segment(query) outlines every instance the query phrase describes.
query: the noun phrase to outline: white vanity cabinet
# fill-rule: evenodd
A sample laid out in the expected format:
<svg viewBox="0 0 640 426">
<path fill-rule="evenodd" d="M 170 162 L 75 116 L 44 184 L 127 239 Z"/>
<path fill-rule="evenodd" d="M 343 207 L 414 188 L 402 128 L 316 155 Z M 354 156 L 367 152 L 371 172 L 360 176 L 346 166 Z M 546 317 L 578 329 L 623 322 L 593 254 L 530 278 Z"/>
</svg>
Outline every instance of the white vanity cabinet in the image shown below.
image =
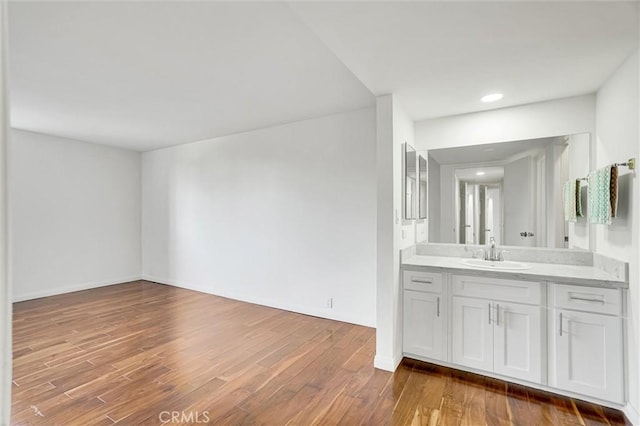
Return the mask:
<svg viewBox="0 0 640 426">
<path fill-rule="evenodd" d="M 456 275 L 452 275 L 452 307 L 451 326 L 452 354 L 451 361 L 456 364 L 536 383 L 543 383 L 543 355 L 547 349 L 544 343 L 544 318 L 541 312 L 543 288 L 540 283 L 534 282 Z"/>
<path fill-rule="evenodd" d="M 404 292 L 403 303 L 403 353 L 438 360 L 446 360 L 446 301 L 443 296 L 443 279 L 442 274 L 436 273 L 412 271 L 403 271 Z"/>
<path fill-rule="evenodd" d="M 453 270 L 447 273 L 415 266 L 415 270 L 403 269 L 403 351 L 405 356 L 478 373 L 483 372 L 489 376 L 510 380 L 538 388 L 620 407 L 625 404 L 625 344 L 624 331 L 626 291 L 622 288 L 609 288 L 575 284 L 563 284 L 546 281 L 522 280 L 516 273 L 498 278 L 493 274 L 483 271 L 477 273 Z"/>
<path fill-rule="evenodd" d="M 550 284 L 550 305 L 554 308 L 550 310 L 549 333 L 550 347 L 549 356 L 550 370 L 549 379 L 550 385 L 562 389 L 622 404 L 624 399 L 623 360 L 623 343 L 622 290 L 554 284 Z"/>
</svg>

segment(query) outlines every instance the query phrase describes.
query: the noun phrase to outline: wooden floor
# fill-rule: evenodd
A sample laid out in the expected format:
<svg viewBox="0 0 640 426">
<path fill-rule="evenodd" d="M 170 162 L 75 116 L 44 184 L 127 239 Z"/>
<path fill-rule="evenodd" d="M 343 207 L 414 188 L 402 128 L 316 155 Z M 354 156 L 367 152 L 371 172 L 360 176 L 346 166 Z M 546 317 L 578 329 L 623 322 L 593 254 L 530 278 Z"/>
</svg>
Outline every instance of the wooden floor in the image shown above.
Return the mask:
<svg viewBox="0 0 640 426">
<path fill-rule="evenodd" d="M 14 351 L 13 424 L 53 425 L 168 424 L 329 424 L 552 425 L 575 425 L 624 424 L 624 417 L 617 411 L 427 364 L 405 360 L 394 374 L 372 368 L 376 337 L 373 329 L 268 308 L 147 282 L 136 282 L 14 304 Z"/>
</svg>

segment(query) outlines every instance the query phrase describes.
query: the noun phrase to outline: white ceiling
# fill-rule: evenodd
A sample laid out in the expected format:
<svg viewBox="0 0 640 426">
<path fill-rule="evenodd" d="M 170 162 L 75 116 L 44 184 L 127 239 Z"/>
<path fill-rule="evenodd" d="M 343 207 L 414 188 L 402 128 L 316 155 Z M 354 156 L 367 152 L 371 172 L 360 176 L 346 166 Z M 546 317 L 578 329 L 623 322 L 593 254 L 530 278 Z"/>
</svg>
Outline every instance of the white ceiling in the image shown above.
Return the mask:
<svg viewBox="0 0 640 426">
<path fill-rule="evenodd" d="M 528 103 L 595 92 L 607 78 L 638 46 L 639 28 L 639 2 L 595 2 L 513 1 L 431 2 L 408 2 L 296 3 L 291 6 L 299 15 L 375 95 L 392 93 L 414 120 L 443 116 Z M 480 104 L 480 96 L 495 92 L 505 93 L 503 101 L 490 104 Z"/>
<path fill-rule="evenodd" d="M 504 179 L 504 166 L 497 166 L 493 167 L 477 167 L 462 169 L 455 169 L 455 176 L 460 180 L 469 183 L 493 183 L 498 182 Z M 484 174 L 480 176 L 477 175 L 478 172 L 483 172 Z"/>
<path fill-rule="evenodd" d="M 24 129 L 140 150 L 149 150 L 374 105 L 374 95 L 393 93 L 414 120 L 507 106 L 594 92 L 638 45 L 638 2 L 353 2 L 305 3 L 137 2 L 48 2 L 10 2 L 10 76 L 12 125 Z M 479 97 L 492 91 L 504 91 L 505 99 L 493 104 L 479 104 Z"/>
<path fill-rule="evenodd" d="M 9 8 L 9 33 L 11 108 L 11 120 L 14 127 L 94 142 L 145 150 L 210 138 L 374 105 L 376 100 L 371 93 L 299 19 L 284 3 L 136 2 L 11 2 Z"/>
</svg>

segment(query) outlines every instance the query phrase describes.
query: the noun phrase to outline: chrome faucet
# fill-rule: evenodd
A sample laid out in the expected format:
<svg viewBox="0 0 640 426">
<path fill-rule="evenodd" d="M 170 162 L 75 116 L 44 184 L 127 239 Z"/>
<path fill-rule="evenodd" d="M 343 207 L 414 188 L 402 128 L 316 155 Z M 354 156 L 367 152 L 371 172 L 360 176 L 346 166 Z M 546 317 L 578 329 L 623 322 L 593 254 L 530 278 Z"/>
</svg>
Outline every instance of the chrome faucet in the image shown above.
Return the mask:
<svg viewBox="0 0 640 426">
<path fill-rule="evenodd" d="M 492 237 L 490 237 L 489 246 L 488 260 L 494 261 L 498 260 L 498 255 L 497 257 L 496 248 L 495 239 L 492 235 Z"/>
<path fill-rule="evenodd" d="M 499 250 L 496 246 L 495 238 L 491 236 L 487 248 L 479 248 L 472 251 L 472 258 L 480 258 L 487 261 L 504 261 L 504 253 L 508 252 L 504 250 Z M 465 251 L 469 250 L 465 246 Z"/>
<path fill-rule="evenodd" d="M 504 253 L 508 252 L 504 250 L 499 250 L 496 246 L 495 237 L 490 237 L 489 245 L 489 249 L 485 251 L 486 255 L 485 256 L 485 260 L 494 261 L 504 261 Z"/>
</svg>

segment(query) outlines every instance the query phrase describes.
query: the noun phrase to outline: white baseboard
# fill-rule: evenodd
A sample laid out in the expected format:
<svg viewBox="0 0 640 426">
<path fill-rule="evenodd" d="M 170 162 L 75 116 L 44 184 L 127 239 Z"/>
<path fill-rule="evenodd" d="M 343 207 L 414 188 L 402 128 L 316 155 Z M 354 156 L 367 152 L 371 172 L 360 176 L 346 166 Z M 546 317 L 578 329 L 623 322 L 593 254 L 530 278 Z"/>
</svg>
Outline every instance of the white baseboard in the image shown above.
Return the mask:
<svg viewBox="0 0 640 426">
<path fill-rule="evenodd" d="M 141 279 L 141 275 L 134 275 L 130 276 L 98 281 L 82 283 L 39 291 L 23 294 L 14 294 L 12 299 L 13 303 L 29 300 L 78 291 L 101 287 L 125 283 L 127 282 L 136 281 Z M 15 285 L 13 290 L 16 291 Z"/>
<path fill-rule="evenodd" d="M 375 319 L 371 319 L 345 312 L 340 312 L 330 308 L 322 309 L 307 306 L 285 303 L 277 300 L 257 297 L 231 291 L 223 292 L 217 292 L 206 286 L 174 280 L 143 274 L 141 279 L 158 283 L 200 292 L 241 301 L 303 314 L 313 316 L 375 328 Z"/>
<path fill-rule="evenodd" d="M 629 402 L 627 402 L 624 407 L 623 412 L 632 425 L 640 425 L 640 414 L 636 408 L 632 406 Z"/>
<path fill-rule="evenodd" d="M 387 357 L 383 357 L 376 354 L 374 358 L 374 367 L 378 369 L 384 370 L 386 371 L 395 372 L 398 366 L 402 360 L 402 354 L 396 354 L 393 358 Z"/>
</svg>

